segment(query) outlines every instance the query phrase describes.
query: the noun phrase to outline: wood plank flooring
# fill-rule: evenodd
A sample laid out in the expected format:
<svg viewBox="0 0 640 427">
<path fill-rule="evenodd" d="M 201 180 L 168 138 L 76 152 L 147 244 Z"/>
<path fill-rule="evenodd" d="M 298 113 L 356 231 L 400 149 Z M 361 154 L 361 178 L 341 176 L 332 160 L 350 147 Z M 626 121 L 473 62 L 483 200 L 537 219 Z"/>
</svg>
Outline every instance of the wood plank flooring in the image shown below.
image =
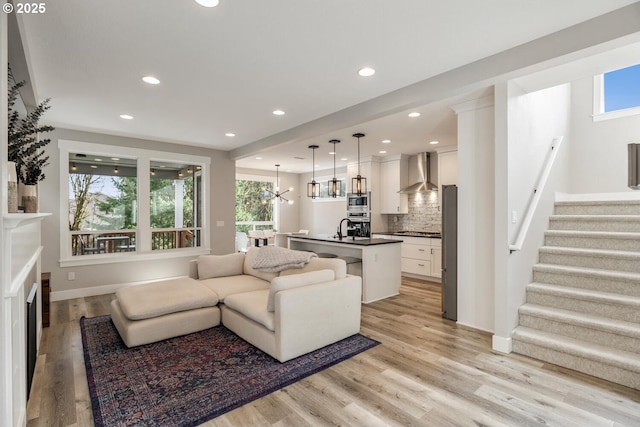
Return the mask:
<svg viewBox="0 0 640 427">
<path fill-rule="evenodd" d="M 640 392 L 579 373 L 514 354 L 506 355 L 492 352 L 490 334 L 459 326 L 440 317 L 440 284 L 404 278 L 399 296 L 362 306 L 362 333 L 380 341 L 382 344 L 335 366 L 208 422 L 205 426 L 439 426 L 607 426 L 611 427 L 640 426 Z M 27 409 L 28 426 L 88 427 L 94 426 L 83 358 L 79 322 L 81 316 L 92 317 L 109 313 L 111 294 L 52 303 L 51 326 L 45 329 L 36 368 L 32 392 Z"/>
</svg>

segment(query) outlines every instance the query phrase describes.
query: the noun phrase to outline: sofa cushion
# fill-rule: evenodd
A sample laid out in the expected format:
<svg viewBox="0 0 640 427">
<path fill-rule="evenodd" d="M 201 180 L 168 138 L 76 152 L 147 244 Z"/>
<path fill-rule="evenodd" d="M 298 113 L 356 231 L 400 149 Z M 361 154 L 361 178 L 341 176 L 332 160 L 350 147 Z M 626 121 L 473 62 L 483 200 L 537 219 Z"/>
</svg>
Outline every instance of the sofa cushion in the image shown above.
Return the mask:
<svg viewBox="0 0 640 427">
<path fill-rule="evenodd" d="M 270 312 L 266 309 L 269 292 L 268 290 L 256 291 L 230 295 L 225 299 L 225 306 L 262 325 L 270 331 L 275 331 L 275 316 L 273 312 Z"/>
<path fill-rule="evenodd" d="M 335 279 L 335 274 L 333 270 L 326 269 L 299 274 L 274 278 L 271 283 L 269 290 L 267 305 L 267 309 L 270 313 L 275 311 L 275 294 L 280 291 L 315 284 L 332 281 Z"/>
<path fill-rule="evenodd" d="M 285 276 L 295 274 L 297 274 L 326 269 L 330 269 L 334 271 L 335 275 L 335 279 L 341 279 L 346 277 L 347 271 L 345 260 L 334 258 L 312 258 L 303 268 L 297 269 L 289 269 L 280 272 L 279 276 Z"/>
<path fill-rule="evenodd" d="M 259 290 L 264 290 L 269 288 L 269 282 L 250 275 L 240 275 L 234 276 L 212 278 L 199 281 L 210 290 L 214 292 L 218 297 L 219 301 L 225 303 L 228 295 L 239 293 L 249 292 Z"/>
<path fill-rule="evenodd" d="M 244 257 L 245 257 L 244 253 L 231 253 L 233 254 L 221 255 L 203 255 L 198 257 L 198 278 L 202 279 L 231 276 L 243 274 Z"/>
<path fill-rule="evenodd" d="M 116 295 L 123 313 L 129 320 L 138 320 L 152 318 L 172 313 L 206 307 L 215 306 L 218 302 L 218 296 L 198 281 L 187 277 L 155 282 L 140 285 L 121 288 L 116 291 Z"/>
<path fill-rule="evenodd" d="M 278 276 L 278 273 L 267 272 L 256 270 L 252 267 L 255 261 L 255 259 L 260 249 L 257 247 L 251 247 L 245 255 L 244 264 L 244 274 L 251 275 L 269 282 L 274 278 Z"/>
</svg>

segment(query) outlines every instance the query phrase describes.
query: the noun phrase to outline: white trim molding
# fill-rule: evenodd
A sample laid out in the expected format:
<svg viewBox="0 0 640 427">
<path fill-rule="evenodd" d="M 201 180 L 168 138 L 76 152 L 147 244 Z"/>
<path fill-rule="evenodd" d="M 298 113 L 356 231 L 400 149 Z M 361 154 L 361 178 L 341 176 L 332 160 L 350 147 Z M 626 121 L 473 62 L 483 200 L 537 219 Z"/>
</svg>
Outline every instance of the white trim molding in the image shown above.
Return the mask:
<svg viewBox="0 0 640 427">
<path fill-rule="evenodd" d="M 513 352 L 512 347 L 513 345 L 511 337 L 502 337 L 497 335 L 493 335 L 492 340 L 492 349 L 499 352 L 507 354 Z"/>
</svg>

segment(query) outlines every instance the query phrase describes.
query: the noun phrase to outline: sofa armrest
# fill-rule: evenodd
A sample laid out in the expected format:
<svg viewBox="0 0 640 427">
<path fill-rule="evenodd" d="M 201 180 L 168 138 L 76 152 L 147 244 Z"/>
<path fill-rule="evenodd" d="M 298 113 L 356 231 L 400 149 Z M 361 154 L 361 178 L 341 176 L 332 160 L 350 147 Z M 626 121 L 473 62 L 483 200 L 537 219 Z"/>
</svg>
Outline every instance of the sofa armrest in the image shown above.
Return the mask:
<svg viewBox="0 0 640 427">
<path fill-rule="evenodd" d="M 194 259 L 189 261 L 189 277 L 195 279 L 199 279 L 198 274 L 198 259 Z"/>
<path fill-rule="evenodd" d="M 328 282 L 291 289 L 278 292 L 275 297 L 275 323 L 276 347 L 280 353 L 278 359 L 282 361 L 286 360 L 330 344 L 360 332 L 362 283 L 361 277 L 348 275 L 347 277 Z"/>
</svg>

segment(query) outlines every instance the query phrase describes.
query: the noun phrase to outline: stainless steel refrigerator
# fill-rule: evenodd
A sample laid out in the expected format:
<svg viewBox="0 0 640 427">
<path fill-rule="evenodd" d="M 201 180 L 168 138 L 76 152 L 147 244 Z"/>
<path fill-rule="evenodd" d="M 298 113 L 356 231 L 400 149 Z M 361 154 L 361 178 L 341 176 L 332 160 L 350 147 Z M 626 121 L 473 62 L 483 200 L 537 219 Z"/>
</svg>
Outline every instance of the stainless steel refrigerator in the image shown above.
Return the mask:
<svg viewBox="0 0 640 427">
<path fill-rule="evenodd" d="M 457 320 L 457 210 L 457 186 L 453 185 L 443 185 L 441 190 L 442 192 L 442 317 L 452 320 Z"/>
</svg>

